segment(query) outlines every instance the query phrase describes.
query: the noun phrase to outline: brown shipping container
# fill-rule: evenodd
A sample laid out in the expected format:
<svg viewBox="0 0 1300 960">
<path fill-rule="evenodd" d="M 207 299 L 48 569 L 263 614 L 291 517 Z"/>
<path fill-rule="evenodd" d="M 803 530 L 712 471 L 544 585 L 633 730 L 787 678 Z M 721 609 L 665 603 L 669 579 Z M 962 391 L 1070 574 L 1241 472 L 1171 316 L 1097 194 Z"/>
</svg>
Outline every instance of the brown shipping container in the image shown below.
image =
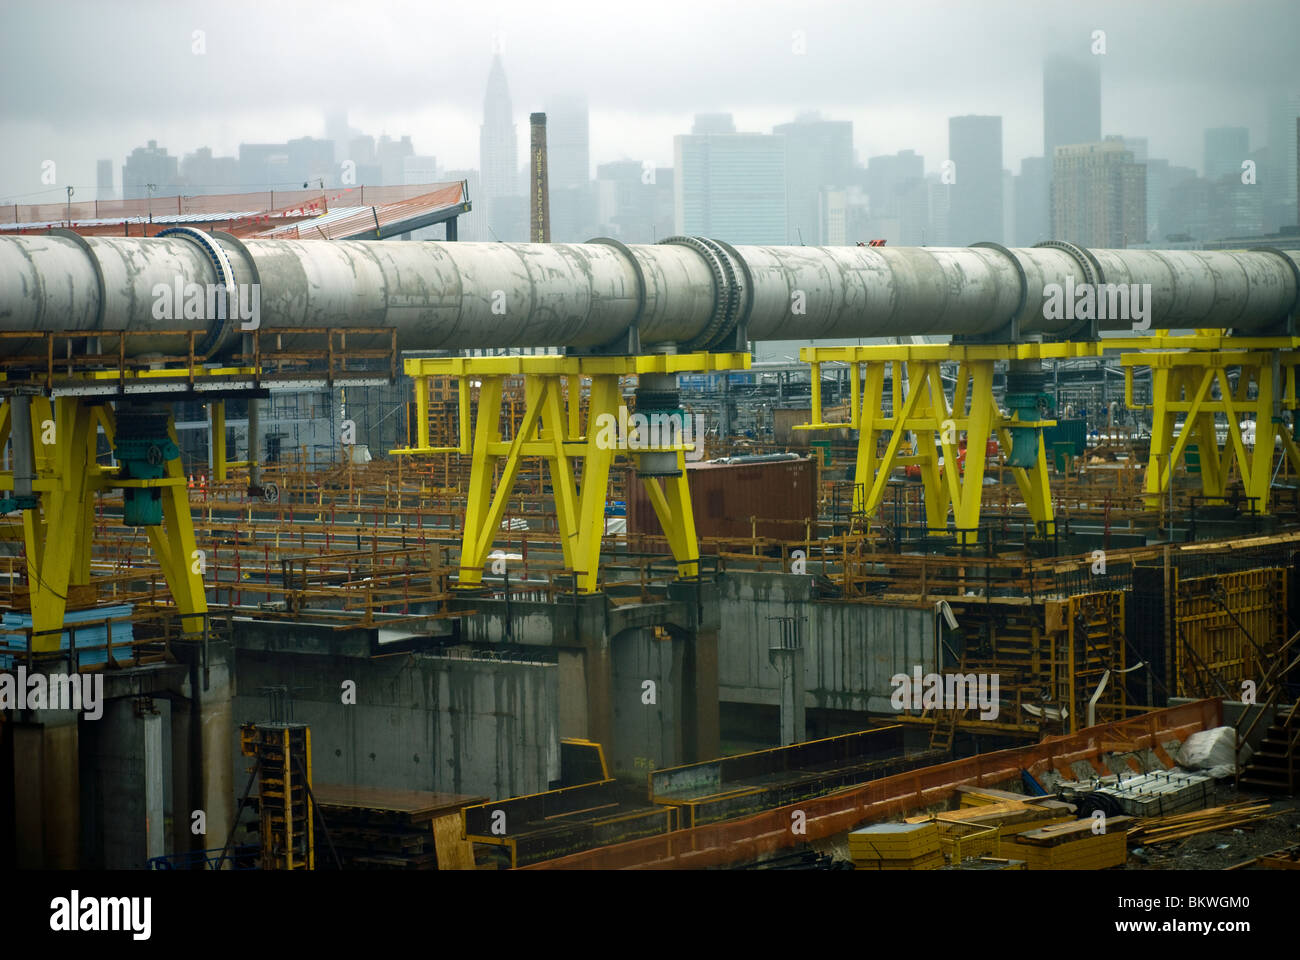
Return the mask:
<svg viewBox="0 0 1300 960">
<path fill-rule="evenodd" d="M 808 523 L 817 517 L 817 472 L 815 463 L 810 457 L 793 460 L 735 464 L 696 463 L 687 466 L 696 530 L 700 538 L 748 538 L 756 532 L 758 537 L 793 540 L 805 538 Z M 629 467 L 626 482 L 628 535 L 663 536 L 663 531 L 640 481 Z M 756 528 L 751 524 L 751 517 L 759 519 Z"/>
</svg>

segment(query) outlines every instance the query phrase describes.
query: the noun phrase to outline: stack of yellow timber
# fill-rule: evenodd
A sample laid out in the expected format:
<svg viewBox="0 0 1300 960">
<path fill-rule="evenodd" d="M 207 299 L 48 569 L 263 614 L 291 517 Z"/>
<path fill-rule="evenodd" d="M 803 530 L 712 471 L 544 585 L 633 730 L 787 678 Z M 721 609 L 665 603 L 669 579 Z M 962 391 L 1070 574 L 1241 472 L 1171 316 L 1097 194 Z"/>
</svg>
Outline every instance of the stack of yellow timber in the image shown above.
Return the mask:
<svg viewBox="0 0 1300 960">
<path fill-rule="evenodd" d="M 1127 829 L 1133 819 L 1127 816 L 1117 816 L 1106 819 L 1104 833 L 1094 833 L 1094 823 L 1091 818 L 1049 826 L 1017 834 L 1011 846 L 1004 845 L 1003 851 L 1014 858 L 1025 860 L 1030 870 L 1047 869 L 1069 869 L 1073 870 L 1102 869 L 1124 864 L 1127 857 Z"/>
<path fill-rule="evenodd" d="M 934 823 L 888 823 L 873 825 L 851 832 L 848 839 L 850 856 L 858 870 L 900 870 L 937 869 L 944 863 L 940 848 L 938 831 Z"/>
<path fill-rule="evenodd" d="M 1036 798 L 996 788 L 959 785 L 955 789 L 959 796 L 961 807 L 977 807 L 1010 802 L 1015 803 L 1025 803 L 1048 798 Z"/>
<path fill-rule="evenodd" d="M 1246 801 L 1227 804 L 1187 813 L 1141 819 L 1135 827 L 1128 832 L 1129 844 L 1136 846 L 1148 846 L 1183 839 L 1197 834 L 1227 829 L 1278 815 L 1269 811 L 1270 804 Z"/>
<path fill-rule="evenodd" d="M 976 806 L 964 807 L 956 811 L 912 817 L 906 822 L 924 822 L 933 821 L 982 826 L 996 826 L 1000 828 L 1000 837 L 1004 839 L 1014 834 L 1044 826 L 1073 820 L 1075 808 L 1071 805 L 1054 799 L 1026 798 L 1018 801 L 1004 800 Z"/>
</svg>

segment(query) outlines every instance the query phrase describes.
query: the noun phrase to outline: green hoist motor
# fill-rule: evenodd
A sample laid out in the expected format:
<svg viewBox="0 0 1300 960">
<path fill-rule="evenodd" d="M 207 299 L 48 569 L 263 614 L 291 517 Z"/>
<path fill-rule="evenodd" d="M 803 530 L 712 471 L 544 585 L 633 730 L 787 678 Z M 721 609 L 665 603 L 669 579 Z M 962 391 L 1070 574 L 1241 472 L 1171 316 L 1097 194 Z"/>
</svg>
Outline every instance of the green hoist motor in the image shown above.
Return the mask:
<svg viewBox="0 0 1300 960">
<path fill-rule="evenodd" d="M 123 479 L 158 479 L 165 476 L 166 462 L 180 457 L 180 450 L 171 438 L 168 429 L 168 414 L 164 411 L 126 409 L 118 412 L 114 453 L 121 466 Z M 124 488 L 124 524 L 130 526 L 156 526 L 163 522 L 161 488 Z"/>
<path fill-rule="evenodd" d="M 1021 370 L 1009 369 L 1006 376 L 1006 393 L 1005 402 L 1009 412 L 1016 415 L 1020 421 L 1038 421 L 1052 418 L 1053 398 L 1044 392 L 1045 376 L 1040 368 L 1032 370 Z M 1041 429 L 1034 427 L 1021 428 L 1012 426 L 1010 430 L 1012 449 L 1007 455 L 1006 462 L 1008 466 L 1027 469 L 1036 466 L 1041 438 Z"/>
</svg>

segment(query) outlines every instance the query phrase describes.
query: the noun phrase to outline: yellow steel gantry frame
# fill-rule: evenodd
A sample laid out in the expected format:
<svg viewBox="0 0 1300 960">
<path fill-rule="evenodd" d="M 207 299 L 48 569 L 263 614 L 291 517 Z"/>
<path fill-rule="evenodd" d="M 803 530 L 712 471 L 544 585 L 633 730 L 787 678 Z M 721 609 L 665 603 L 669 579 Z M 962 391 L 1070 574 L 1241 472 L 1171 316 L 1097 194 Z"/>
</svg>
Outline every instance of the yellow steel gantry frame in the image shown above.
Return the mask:
<svg viewBox="0 0 1300 960">
<path fill-rule="evenodd" d="M 533 356 L 414 358 L 405 360 L 405 372 L 415 379 L 416 446 L 390 451 L 404 456 L 449 453 L 473 457 L 459 564 L 459 587 L 480 585 L 490 549 L 497 536 L 523 456 L 543 457 L 549 469 L 565 566 L 576 575 L 578 593 L 597 593 L 609 474 L 616 455 L 677 454 L 677 476 L 640 478 L 665 533 L 681 578 L 698 577 L 699 551 L 685 466 L 685 454 L 703 441 L 650 446 L 609 442 L 613 433 L 600 425 L 627 423 L 626 413 L 621 416 L 620 376 L 744 370 L 751 366 L 749 353 L 697 353 L 626 356 Z M 458 377 L 459 445 L 433 448 L 429 443 L 428 377 Z M 524 377 L 525 405 L 521 424 L 511 439 L 502 438 L 502 397 L 505 377 Z M 590 379 L 586 423 L 581 422 L 581 382 Z M 471 384 L 478 384 L 477 418 L 471 430 Z"/>
<path fill-rule="evenodd" d="M 1200 454 L 1202 492 L 1208 499 L 1223 498 L 1234 458 L 1246 496 L 1260 513 L 1269 513 L 1276 441 L 1280 442 L 1295 471 L 1300 474 L 1300 447 L 1279 413 L 1298 410 L 1296 369 L 1300 364 L 1300 338 L 1231 336 L 1221 330 L 1200 330 L 1186 336 L 1164 332 L 1083 342 L 1030 343 L 1011 345 L 932 344 L 802 348 L 800 358 L 812 366 L 812 422 L 794 429 L 807 430 L 851 428 L 859 431 L 854 509 L 874 518 L 894 467 L 915 464 L 921 468 L 928 528 L 935 534 L 946 534 L 950 514 L 960 539 L 969 539 L 978 525 L 987 440 L 995 434 L 1008 451 L 1012 428 L 1041 430 L 1055 421 L 1025 421 L 1003 414 L 994 400 L 991 388 L 994 362 L 1095 357 L 1119 351 L 1125 374 L 1125 401 L 1130 408 L 1153 410 L 1153 434 L 1145 486 L 1147 508 L 1158 509 L 1178 463 L 1193 442 Z M 1046 469 L 1046 451 L 1040 440 L 1035 467 L 1011 468 L 1040 537 L 1054 533 L 1053 507 Z M 850 365 L 850 414 L 847 423 L 825 423 L 822 415 L 820 365 L 825 362 Z M 1153 404 L 1137 405 L 1133 397 L 1133 369 L 1152 368 Z M 942 385 L 940 364 L 958 362 L 959 370 L 951 403 Z M 967 439 L 964 471 L 950 471 L 939 466 L 937 449 L 942 450 L 945 465 L 957 461 L 960 433 Z M 883 416 L 885 367 L 892 366 L 892 416 Z M 1257 426 L 1254 447 L 1246 443 L 1239 423 L 1243 414 L 1254 417 Z M 917 452 L 906 456 L 900 449 L 904 432 L 918 434 Z M 1221 445 L 1215 428 L 1215 414 L 1226 417 L 1228 441 Z M 882 431 L 892 431 L 883 455 L 876 454 Z M 1232 367 L 1242 370 L 1234 391 L 1227 373 Z M 904 378 L 910 383 L 906 397 L 901 390 Z M 1177 428 L 1178 415 L 1184 415 L 1185 427 Z"/>
<path fill-rule="evenodd" d="M 1300 355 L 1294 348 L 1300 341 L 1287 338 L 1250 338 L 1222 336 L 1218 331 L 1198 331 L 1197 335 L 1155 338 L 1175 349 L 1124 355 L 1125 403 L 1131 409 L 1152 410 L 1152 438 L 1144 491 L 1147 509 L 1158 509 L 1169 488 L 1174 470 L 1194 444 L 1198 456 L 1200 489 L 1205 499 L 1224 499 L 1234 461 L 1245 497 L 1258 513 L 1269 514 L 1276 447 L 1278 439 L 1294 470 L 1300 475 L 1300 453 L 1291 428 L 1280 418 L 1281 410 L 1297 410 L 1296 369 Z M 1133 370 L 1143 367 L 1151 369 L 1153 404 L 1137 404 L 1133 392 Z M 1242 417 L 1252 418 L 1256 426 L 1253 444 L 1247 444 L 1241 425 Z M 1218 437 L 1216 415 L 1226 418 L 1227 441 L 1221 446 Z M 1239 368 L 1235 389 L 1228 374 L 1231 368 Z M 1283 378 L 1283 389 L 1278 391 L 1279 377 Z"/>
<path fill-rule="evenodd" d="M 947 535 L 950 511 L 959 540 L 972 543 L 977 539 L 988 440 L 996 434 L 1006 451 L 1011 448 L 1011 429 L 1031 429 L 1040 433 L 1035 466 L 1012 470 L 1040 538 L 1054 534 L 1054 516 L 1041 428 L 1055 424 L 1055 420 L 1021 420 L 1016 412 L 1006 417 L 995 402 L 992 386 L 995 362 L 1092 354 L 1092 343 L 1031 343 L 1012 345 L 927 344 L 801 348 L 800 357 L 811 365 L 812 423 L 794 427 L 799 430 L 852 428 L 859 431 L 853 509 L 873 519 L 881 506 L 891 474 L 897 466 L 919 465 L 922 476 L 927 525 L 931 535 Z M 832 362 L 850 365 L 849 420 L 840 424 L 823 422 L 820 364 Z M 956 386 L 950 404 L 941 379 L 941 364 L 958 362 Z M 884 384 L 887 366 L 892 374 L 892 416 L 883 414 Z M 915 453 L 902 453 L 902 439 L 908 431 L 917 436 Z M 958 470 L 961 434 L 967 442 L 963 469 Z M 878 454 L 878 443 L 883 432 L 891 432 L 883 454 Z M 907 394 L 903 393 L 903 379 L 908 381 Z"/>
<path fill-rule="evenodd" d="M 187 633 L 201 633 L 207 605 L 188 498 L 187 481 L 179 458 L 164 461 L 164 476 L 153 479 L 119 478 L 120 468 L 97 464 L 97 436 L 102 428 L 111 448 L 115 444 L 116 422 L 113 410 L 101 399 L 83 396 L 57 395 L 53 399 L 38 394 L 30 399 L 36 477 L 32 485 L 38 506 L 22 510 L 34 652 L 58 651 L 70 587 L 90 585 L 95 495 L 105 490 L 136 488 L 157 489 L 161 500 L 163 524 L 145 528 Z M 0 449 L 9 441 L 13 424 L 10 399 L 0 400 Z M 0 489 L 14 495 L 14 478 L 12 470 L 0 472 Z M 172 444 L 178 443 L 173 420 L 169 415 L 167 428 Z"/>
</svg>

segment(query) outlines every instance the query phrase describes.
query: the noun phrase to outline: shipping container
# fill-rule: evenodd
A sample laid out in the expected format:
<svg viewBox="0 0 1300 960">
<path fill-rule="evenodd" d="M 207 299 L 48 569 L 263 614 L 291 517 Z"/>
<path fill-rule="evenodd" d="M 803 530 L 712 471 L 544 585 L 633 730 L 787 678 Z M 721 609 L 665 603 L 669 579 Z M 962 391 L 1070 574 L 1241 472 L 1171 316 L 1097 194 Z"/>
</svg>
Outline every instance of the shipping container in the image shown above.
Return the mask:
<svg viewBox="0 0 1300 960">
<path fill-rule="evenodd" d="M 805 538 L 809 523 L 817 519 L 818 500 L 816 464 L 812 458 L 799 457 L 793 459 L 733 458 L 731 463 L 716 462 L 688 463 L 687 471 L 698 538 L 749 538 L 755 534 L 762 538 L 793 540 Z M 662 528 L 642 485 L 629 467 L 626 485 L 627 530 L 629 535 L 663 536 Z M 756 528 L 751 518 L 757 518 Z"/>
</svg>

